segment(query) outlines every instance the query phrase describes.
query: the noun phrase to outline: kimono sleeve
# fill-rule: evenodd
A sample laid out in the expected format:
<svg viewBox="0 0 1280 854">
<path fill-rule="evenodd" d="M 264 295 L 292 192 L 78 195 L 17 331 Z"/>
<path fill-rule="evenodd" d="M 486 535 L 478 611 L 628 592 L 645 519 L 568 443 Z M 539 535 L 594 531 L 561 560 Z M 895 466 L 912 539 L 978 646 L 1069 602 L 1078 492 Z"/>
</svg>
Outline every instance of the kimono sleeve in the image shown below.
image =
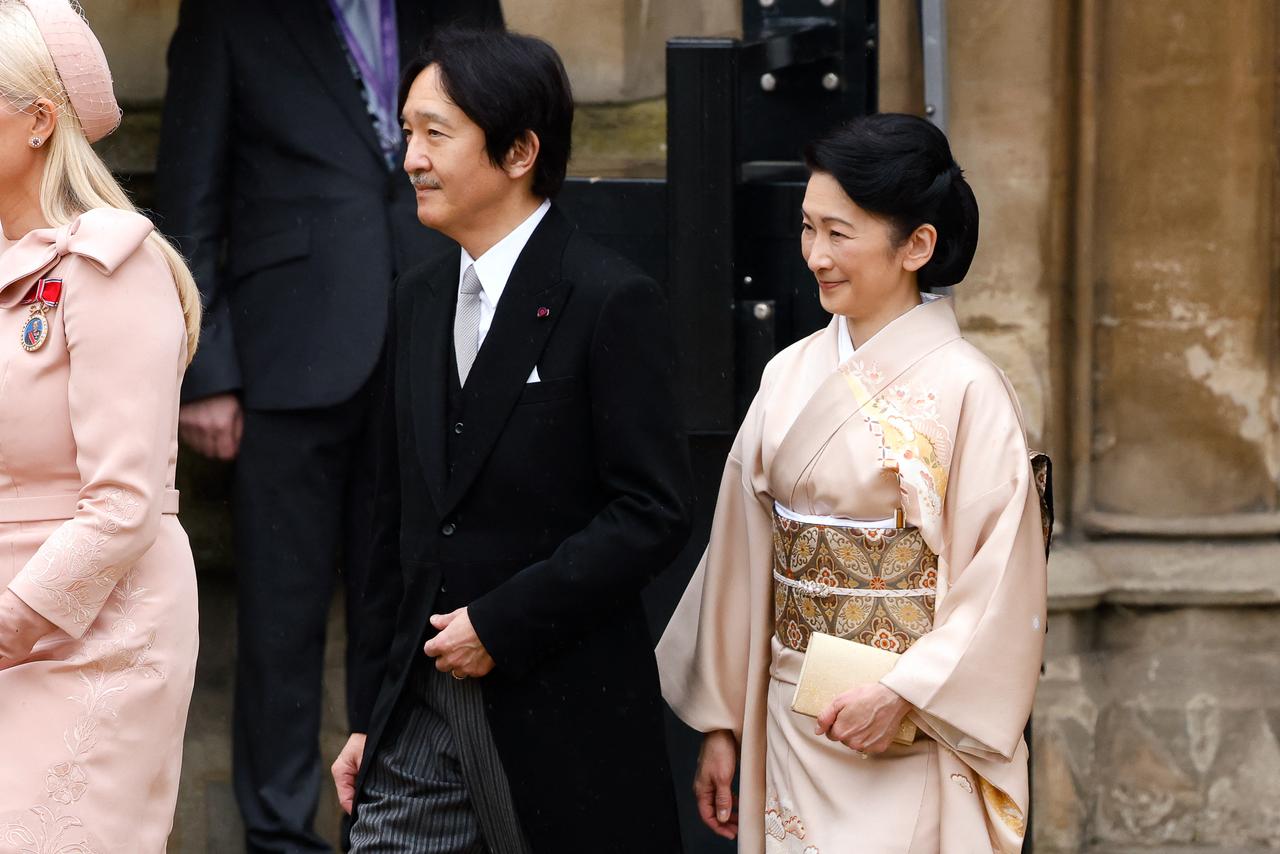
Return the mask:
<svg viewBox="0 0 1280 854">
<path fill-rule="evenodd" d="M 917 708 L 919 716 L 940 739 L 959 752 L 985 759 L 1012 759 L 1031 710 L 1042 657 L 1046 616 L 1046 563 L 1039 502 L 1015 399 L 1004 378 L 992 367 L 992 374 L 969 383 L 959 419 L 949 488 L 944 505 L 942 567 L 947 586 L 941 595 L 933 630 L 917 641 L 882 682 Z"/>
<path fill-rule="evenodd" d="M 709 544 L 656 649 L 663 696 L 676 714 L 688 725 L 701 733 L 730 729 L 741 742 L 752 689 L 767 666 L 769 637 L 762 627 L 772 627 L 771 573 L 772 526 L 767 497 L 756 486 L 760 464 L 760 417 L 762 392 L 754 401 L 727 459 L 717 499 Z"/>
<path fill-rule="evenodd" d="M 68 401 L 81 485 L 75 517 L 58 526 L 8 586 L 21 599 L 72 637 L 80 638 L 92 624 L 118 581 L 152 545 L 158 533 L 167 478 L 173 456 L 178 394 L 185 360 L 186 332 L 173 277 L 161 253 L 145 243 L 109 277 L 79 258 L 68 269 L 61 313 L 69 355 Z"/>
</svg>

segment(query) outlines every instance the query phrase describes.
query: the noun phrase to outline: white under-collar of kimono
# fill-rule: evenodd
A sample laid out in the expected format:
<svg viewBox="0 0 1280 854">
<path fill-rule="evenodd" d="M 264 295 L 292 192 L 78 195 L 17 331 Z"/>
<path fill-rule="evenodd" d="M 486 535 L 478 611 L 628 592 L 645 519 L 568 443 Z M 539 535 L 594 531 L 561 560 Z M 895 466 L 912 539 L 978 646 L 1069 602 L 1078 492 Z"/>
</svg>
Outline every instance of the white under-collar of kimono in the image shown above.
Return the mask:
<svg viewBox="0 0 1280 854">
<path fill-rule="evenodd" d="M 838 314 L 837 318 L 838 330 L 838 355 L 837 364 L 842 364 L 853 356 L 856 351 L 849 331 L 846 317 Z M 918 310 L 924 306 L 945 297 L 940 294 L 922 293 L 922 302 L 888 323 L 865 343 L 864 347 L 885 332 L 899 320 Z"/>
</svg>

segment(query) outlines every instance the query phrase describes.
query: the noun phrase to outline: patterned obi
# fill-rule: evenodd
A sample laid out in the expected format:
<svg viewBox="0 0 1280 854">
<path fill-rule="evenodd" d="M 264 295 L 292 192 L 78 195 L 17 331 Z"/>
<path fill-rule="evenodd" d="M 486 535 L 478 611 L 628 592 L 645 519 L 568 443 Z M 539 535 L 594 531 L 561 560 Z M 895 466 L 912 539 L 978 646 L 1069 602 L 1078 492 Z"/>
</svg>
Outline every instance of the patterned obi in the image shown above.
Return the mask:
<svg viewBox="0 0 1280 854">
<path fill-rule="evenodd" d="M 938 560 L 915 527 L 901 527 L 892 520 L 871 523 L 798 515 L 775 503 L 773 519 L 773 565 L 775 632 L 781 644 L 803 653 L 814 630 L 898 653 L 904 652 L 921 636 L 933 628 Z"/>
</svg>

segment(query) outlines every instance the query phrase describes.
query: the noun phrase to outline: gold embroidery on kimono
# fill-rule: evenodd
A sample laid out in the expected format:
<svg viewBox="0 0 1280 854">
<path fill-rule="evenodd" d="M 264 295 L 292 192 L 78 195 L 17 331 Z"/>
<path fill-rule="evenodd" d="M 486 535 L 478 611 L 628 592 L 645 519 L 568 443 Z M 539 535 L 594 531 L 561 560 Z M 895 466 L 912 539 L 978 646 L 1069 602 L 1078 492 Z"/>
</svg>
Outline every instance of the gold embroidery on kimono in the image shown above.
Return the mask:
<svg viewBox="0 0 1280 854">
<path fill-rule="evenodd" d="M 984 802 L 989 813 L 993 814 L 1018 836 L 1023 836 L 1025 832 L 1025 822 L 1024 813 L 1010 797 L 983 778 L 979 777 L 979 782 Z"/>
</svg>

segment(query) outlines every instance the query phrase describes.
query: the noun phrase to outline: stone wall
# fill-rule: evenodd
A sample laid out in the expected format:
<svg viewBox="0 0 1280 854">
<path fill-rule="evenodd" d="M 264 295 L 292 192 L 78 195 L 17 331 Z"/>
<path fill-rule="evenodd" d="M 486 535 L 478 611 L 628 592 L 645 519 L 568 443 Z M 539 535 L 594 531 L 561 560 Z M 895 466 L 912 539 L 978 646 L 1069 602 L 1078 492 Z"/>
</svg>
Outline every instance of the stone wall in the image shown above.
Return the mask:
<svg viewBox="0 0 1280 854">
<path fill-rule="evenodd" d="M 1052 452 L 1057 463 L 1058 543 L 1051 561 L 1051 617 L 1046 667 L 1033 722 L 1036 852 L 1263 852 L 1280 848 L 1280 442 L 1280 296 L 1276 204 L 1279 10 L 1272 0 L 949 0 L 950 136 L 983 206 L 982 247 L 957 300 L 967 334 L 1009 372 L 1022 400 L 1032 441 Z M 578 125 L 578 175 L 660 167 L 663 155 L 662 42 L 668 35 L 733 31 L 739 8 L 732 0 L 506 0 L 512 26 L 547 37 L 563 52 L 580 99 L 611 104 L 583 109 Z M 232 618 L 221 469 L 185 462 L 186 522 L 202 563 L 205 639 L 174 851 L 235 851 L 236 825 L 229 787 L 227 742 Z M 175 0 L 83 0 L 108 49 L 128 111 L 124 127 L 103 149 L 144 190 L 154 154 L 157 98 L 163 87 L 163 50 L 176 8 Z M 921 82 L 914 2 L 881 0 L 881 108 L 919 112 Z M 341 644 L 331 647 L 326 750 L 341 738 Z M 322 826 L 336 829 L 335 805 L 324 803 Z"/>
<path fill-rule="evenodd" d="M 664 94 L 666 39 L 679 35 L 727 35 L 741 32 L 739 5 L 735 0 L 564 0 L 505 0 L 503 7 L 509 28 L 543 37 L 555 45 L 563 57 L 578 99 L 587 103 L 634 101 Z"/>
<path fill-rule="evenodd" d="M 971 275 L 956 295 L 967 333 L 1010 373 L 1024 405 L 1030 438 L 1052 451 L 1058 464 L 1059 541 L 1050 565 L 1051 615 L 1046 671 L 1034 718 L 1036 851 L 1256 851 L 1280 849 L 1280 750 L 1277 746 L 1280 574 L 1276 455 L 1280 443 L 1275 206 L 1277 10 L 1271 2 L 1207 4 L 1192 0 L 1025 0 L 951 0 L 950 23 L 952 142 L 982 201 L 984 237 Z"/>
</svg>

